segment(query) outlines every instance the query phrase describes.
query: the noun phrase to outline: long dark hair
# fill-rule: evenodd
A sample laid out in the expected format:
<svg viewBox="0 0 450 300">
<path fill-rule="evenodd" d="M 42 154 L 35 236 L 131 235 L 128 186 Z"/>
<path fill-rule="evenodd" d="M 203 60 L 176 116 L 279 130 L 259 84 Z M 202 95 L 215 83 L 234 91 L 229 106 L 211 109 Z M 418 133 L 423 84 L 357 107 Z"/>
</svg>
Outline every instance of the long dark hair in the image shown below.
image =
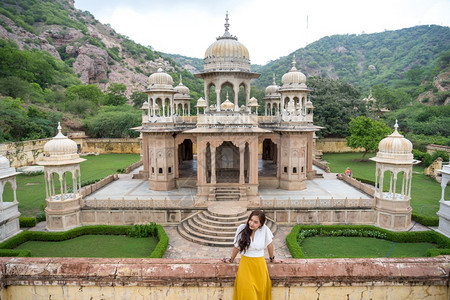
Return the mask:
<svg viewBox="0 0 450 300">
<path fill-rule="evenodd" d="M 262 227 L 265 223 L 266 218 L 264 212 L 260 210 L 255 210 L 253 211 L 252 211 L 248 219 L 245 227 L 240 233 L 240 238 L 238 242 L 240 252 L 241 252 L 245 253 L 248 249 L 250 245 L 251 241 L 251 236 L 252 232 L 249 226 L 249 222 L 252 217 L 256 215 L 259 219 Z"/>
</svg>

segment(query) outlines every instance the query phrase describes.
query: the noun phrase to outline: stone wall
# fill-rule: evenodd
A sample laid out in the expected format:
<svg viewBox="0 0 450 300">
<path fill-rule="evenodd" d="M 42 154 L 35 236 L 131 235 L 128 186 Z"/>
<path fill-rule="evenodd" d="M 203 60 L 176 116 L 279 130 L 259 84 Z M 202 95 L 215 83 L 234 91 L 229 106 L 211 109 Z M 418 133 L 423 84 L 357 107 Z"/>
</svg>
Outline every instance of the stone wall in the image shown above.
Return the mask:
<svg viewBox="0 0 450 300">
<path fill-rule="evenodd" d="M 201 299 L 232 299 L 234 278 L 239 264 L 226 264 L 217 259 L 128 259 L 114 258 L 11 258 L 1 257 L 0 261 L 1 299 L 162 299 L 170 300 Z M 431 258 L 392 258 L 342 259 L 287 259 L 281 264 L 267 264 L 272 282 L 272 299 L 368 299 L 450 299 L 449 285 L 450 255 Z"/>
<path fill-rule="evenodd" d="M 101 138 L 97 139 L 91 138 L 81 139 L 81 153 L 97 153 L 101 154 L 112 153 L 131 153 L 140 154 L 140 140 L 137 138 Z"/>
<path fill-rule="evenodd" d="M 8 158 L 10 162 L 11 167 L 17 168 L 22 166 L 33 165 L 38 160 L 43 152 L 44 144 L 51 140 L 50 138 L 48 139 L 44 139 L 11 143 L 0 144 L 0 154 Z"/>
<path fill-rule="evenodd" d="M 362 152 L 365 150 L 361 148 L 359 148 L 355 149 L 348 146 L 347 147 L 347 142 L 345 138 L 326 138 L 322 139 L 317 139 L 315 142 L 315 150 L 318 151 L 322 151 L 322 153 L 332 153 L 353 152 Z"/>
<path fill-rule="evenodd" d="M 431 154 L 436 151 L 445 151 L 450 154 L 450 146 L 446 146 L 440 145 L 431 144 L 426 146 L 427 152 Z"/>
<path fill-rule="evenodd" d="M 81 153 L 97 153 L 101 154 L 114 153 L 131 153 L 140 154 L 140 140 L 137 138 L 104 139 L 82 138 L 73 135 L 73 139 L 77 144 Z M 16 168 L 35 164 L 41 157 L 45 143 L 51 140 L 50 138 L 48 139 L 44 139 L 11 143 L 0 144 L 0 154 L 6 157 L 10 160 L 11 166 Z"/>
</svg>

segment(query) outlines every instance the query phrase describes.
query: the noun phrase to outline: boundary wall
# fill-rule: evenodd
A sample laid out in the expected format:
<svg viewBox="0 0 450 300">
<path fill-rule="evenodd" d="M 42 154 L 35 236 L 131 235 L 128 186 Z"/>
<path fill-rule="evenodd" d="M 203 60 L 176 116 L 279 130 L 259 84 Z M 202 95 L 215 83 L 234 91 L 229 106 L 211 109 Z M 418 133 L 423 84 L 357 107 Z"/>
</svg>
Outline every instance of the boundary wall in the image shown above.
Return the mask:
<svg viewBox="0 0 450 300">
<path fill-rule="evenodd" d="M 164 299 L 168 300 L 195 299 L 215 300 L 232 298 L 234 278 L 239 264 L 226 264 L 217 259 L 141 259 L 97 258 L 11 258 L 1 257 L 0 262 L 0 299 Z M 279 299 L 375 299 L 449 299 L 449 283 L 450 255 L 431 258 L 374 258 L 352 259 L 286 259 L 283 263 L 267 264 L 272 282 L 272 299 Z"/>
</svg>

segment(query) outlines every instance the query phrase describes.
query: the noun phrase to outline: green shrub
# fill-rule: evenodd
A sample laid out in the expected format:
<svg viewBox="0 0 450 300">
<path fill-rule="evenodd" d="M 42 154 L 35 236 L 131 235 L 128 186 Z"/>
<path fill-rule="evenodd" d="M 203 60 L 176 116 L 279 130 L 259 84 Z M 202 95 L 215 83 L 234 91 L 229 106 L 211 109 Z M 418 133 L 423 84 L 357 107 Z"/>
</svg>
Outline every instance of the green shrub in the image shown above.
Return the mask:
<svg viewBox="0 0 450 300">
<path fill-rule="evenodd" d="M 154 222 L 152 222 L 148 224 L 138 224 L 134 225 L 131 229 L 127 231 L 127 235 L 131 237 L 142 238 L 148 237 L 151 236 L 157 236 L 157 232 L 156 225 Z"/>
<path fill-rule="evenodd" d="M 19 217 L 19 221 L 20 227 L 30 228 L 35 226 L 37 222 L 35 217 Z"/>
<path fill-rule="evenodd" d="M 140 234 L 144 233 L 157 237 L 159 241 L 154 250 L 149 257 L 152 258 L 161 258 L 164 254 L 167 248 L 169 240 L 167 235 L 163 227 L 154 223 L 150 223 L 152 224 L 129 226 L 131 225 L 121 225 L 117 226 L 105 225 L 96 225 L 79 227 L 63 232 L 48 232 L 24 231 L 19 234 L 14 236 L 0 244 L 0 256 L 31 256 L 31 252 L 28 250 L 21 250 L 27 252 L 19 253 L 19 250 L 14 250 L 14 248 L 27 241 L 61 241 L 85 235 L 128 235 L 132 231 Z M 133 231 L 134 227 L 138 228 Z"/>
<path fill-rule="evenodd" d="M 159 241 L 154 250 L 150 255 L 150 258 L 162 258 L 168 246 L 169 240 L 168 236 L 162 226 L 158 224 L 156 227 L 157 233 L 157 237 Z"/>
<path fill-rule="evenodd" d="M 306 237 L 315 236 L 349 236 L 372 237 L 388 240 L 400 243 L 413 243 L 424 242 L 436 244 L 440 252 L 442 249 L 442 254 L 447 253 L 444 251 L 450 250 L 450 239 L 434 231 L 404 232 L 395 232 L 369 225 L 295 225 L 286 238 L 286 243 L 293 258 L 306 258 L 301 248 L 301 243 Z M 436 253 L 430 250 L 431 255 Z"/>
<path fill-rule="evenodd" d="M 425 226 L 439 226 L 439 217 L 432 217 L 416 214 L 418 213 L 412 212 L 411 219 L 412 217 L 412 220 L 416 221 L 421 224 Z"/>
<path fill-rule="evenodd" d="M 31 251 L 27 250 L 23 250 L 5 249 L 0 249 L 0 257 L 31 257 Z"/>
</svg>

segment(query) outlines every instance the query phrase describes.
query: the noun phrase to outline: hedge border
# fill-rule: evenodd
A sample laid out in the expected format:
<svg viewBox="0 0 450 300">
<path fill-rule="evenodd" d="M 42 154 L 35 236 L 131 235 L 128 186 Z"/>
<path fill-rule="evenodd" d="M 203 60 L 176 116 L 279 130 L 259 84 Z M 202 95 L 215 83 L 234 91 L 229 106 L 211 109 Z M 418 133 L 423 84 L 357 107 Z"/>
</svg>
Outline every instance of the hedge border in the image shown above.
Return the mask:
<svg viewBox="0 0 450 300">
<path fill-rule="evenodd" d="M 62 241 L 88 234 L 93 235 L 127 235 L 128 230 L 132 229 L 132 225 L 120 225 L 116 226 L 112 225 L 89 225 L 75 228 L 64 232 L 50 232 L 28 231 L 24 231 L 1 243 L 0 244 L 0 256 L 31 256 L 31 250 L 18 250 L 12 249 L 23 243 L 29 241 Z M 154 258 L 161 258 L 164 254 L 168 245 L 168 237 L 164 229 L 161 225 L 156 225 L 157 231 L 157 237 L 159 240 L 155 248 L 149 257 Z"/>
<path fill-rule="evenodd" d="M 420 215 L 414 212 L 412 212 L 411 217 L 412 220 L 416 221 L 421 224 L 425 226 L 439 226 L 439 217 L 432 217 Z"/>
<path fill-rule="evenodd" d="M 297 237 L 301 230 L 313 229 L 326 231 L 350 229 L 376 231 L 387 235 L 386 240 L 402 243 L 428 242 L 429 243 L 437 244 L 439 248 L 435 249 L 430 249 L 426 252 L 428 256 L 435 256 L 450 253 L 450 238 L 445 237 L 445 236 L 434 231 L 403 232 L 395 232 L 370 225 L 295 225 L 286 237 L 286 243 L 293 258 L 306 258 L 306 257 L 297 241 Z"/>
</svg>

